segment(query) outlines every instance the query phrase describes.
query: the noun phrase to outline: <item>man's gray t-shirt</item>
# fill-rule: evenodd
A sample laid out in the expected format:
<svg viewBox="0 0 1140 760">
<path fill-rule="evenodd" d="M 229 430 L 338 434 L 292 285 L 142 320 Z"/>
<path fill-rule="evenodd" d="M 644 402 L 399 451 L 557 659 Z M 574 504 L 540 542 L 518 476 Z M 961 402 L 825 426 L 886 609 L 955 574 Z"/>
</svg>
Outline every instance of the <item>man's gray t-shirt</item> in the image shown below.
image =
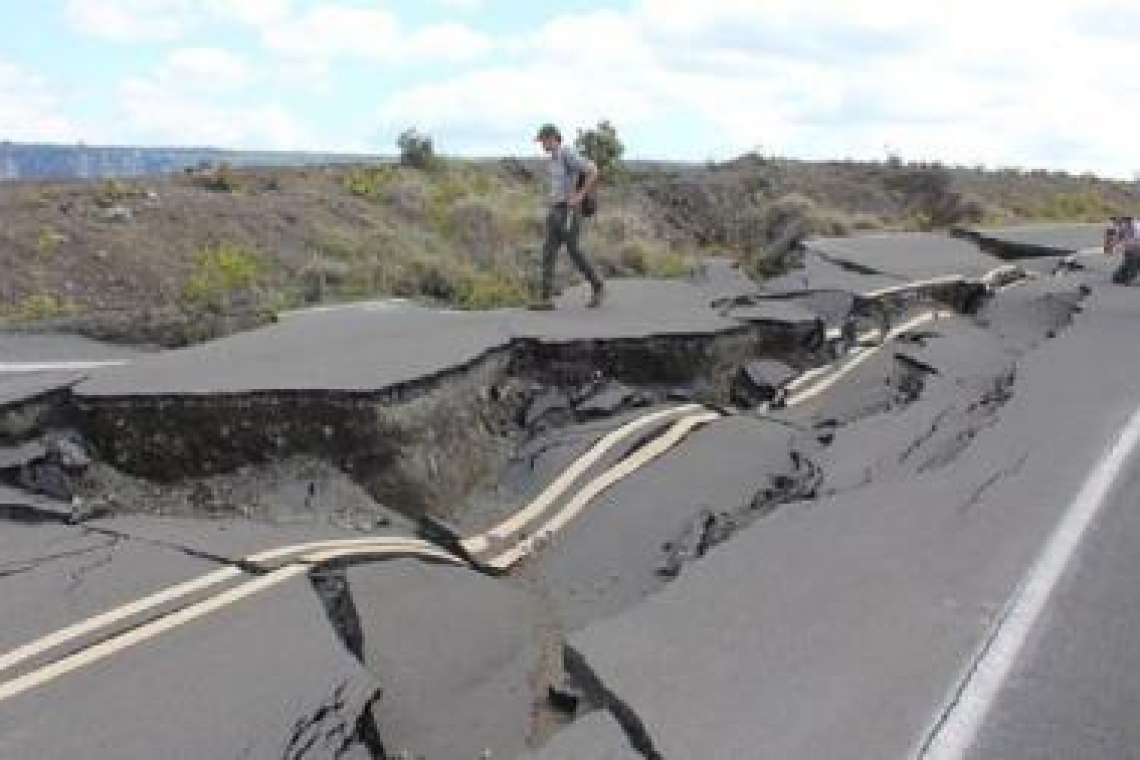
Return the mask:
<svg viewBox="0 0 1140 760">
<path fill-rule="evenodd" d="M 579 154 L 571 145 L 559 145 L 549 160 L 550 191 L 549 196 L 550 205 L 566 202 L 575 189 L 575 185 L 578 175 L 587 171 L 591 165 L 590 161 Z"/>
</svg>

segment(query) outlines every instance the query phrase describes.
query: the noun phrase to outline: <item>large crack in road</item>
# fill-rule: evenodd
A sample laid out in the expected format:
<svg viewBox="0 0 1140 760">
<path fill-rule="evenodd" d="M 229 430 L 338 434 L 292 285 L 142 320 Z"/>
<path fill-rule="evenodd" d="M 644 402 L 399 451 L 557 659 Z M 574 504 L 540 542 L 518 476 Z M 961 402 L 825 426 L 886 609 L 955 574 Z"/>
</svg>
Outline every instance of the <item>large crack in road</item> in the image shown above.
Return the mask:
<svg viewBox="0 0 1140 760">
<path fill-rule="evenodd" d="M 446 549 L 515 513 L 608 432 L 659 408 L 693 398 L 729 412 L 598 492 L 582 515 L 542 542 L 503 578 L 407 560 L 364 565 L 338 560 L 320 562 L 303 575 L 335 643 L 368 677 L 330 682 L 326 695 L 296 714 L 277 757 L 504 758 L 574 746 L 575 736 L 618 757 L 621 750 L 598 713 L 609 713 L 631 750 L 646 758 L 682 757 L 654 714 L 591 644 L 594 629 L 638 610 L 737 540 L 764 531 L 766 522 L 829 502 L 957 470 L 979 439 L 1002 429 L 1006 408 L 1018 394 L 1020 363 L 1073 325 L 1090 288 L 1038 280 L 980 302 L 972 282 L 941 284 L 918 297 L 892 287 L 877 312 L 859 298 L 804 291 L 816 304 L 815 319 L 776 326 L 756 317 L 766 298 L 708 299 L 722 315 L 735 313 L 746 325 L 694 336 L 520 342 L 483 352 L 456 370 L 380 392 L 361 391 L 126 395 L 78 392 L 52 396 L 56 410 L 9 408 L 9 441 L 25 443 L 65 425 L 86 437 L 97 460 L 76 496 L 101 500 L 111 514 L 71 529 L 257 573 L 244 559 L 249 552 L 211 550 L 216 536 L 187 540 L 182 527 L 191 523 L 240 532 L 248 526 L 307 531 L 335 528 L 340 536 L 411 535 L 425 514 L 447 535 Z M 1022 448 L 992 463 L 960 494 L 957 510 L 969 517 L 1029 467 L 1031 453 Z M 855 357 L 839 383 L 780 405 L 778 391 L 790 376 Z M 670 431 L 663 423 L 608 449 L 574 487 L 631 459 Z M 889 327 L 949 303 L 965 310 L 883 340 Z M 829 256 L 821 259 L 859 277 L 887 272 Z M 70 555 L 29 559 L 2 580 Z M 759 358 L 776 359 L 792 371 L 752 364 Z"/>
</svg>

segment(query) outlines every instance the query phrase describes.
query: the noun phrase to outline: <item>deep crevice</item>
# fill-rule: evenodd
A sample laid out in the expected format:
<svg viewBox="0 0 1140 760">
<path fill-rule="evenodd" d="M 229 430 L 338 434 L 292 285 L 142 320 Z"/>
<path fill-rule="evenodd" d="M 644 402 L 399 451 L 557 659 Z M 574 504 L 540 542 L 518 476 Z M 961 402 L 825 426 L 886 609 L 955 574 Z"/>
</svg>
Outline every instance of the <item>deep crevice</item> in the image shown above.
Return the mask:
<svg viewBox="0 0 1140 760">
<path fill-rule="evenodd" d="M 568 643 L 563 650 L 565 670 L 592 703 L 606 710 L 612 715 L 624 732 L 632 748 L 649 760 L 663 760 L 662 756 L 655 747 L 647 728 L 634 709 L 605 685 L 590 666 L 586 658 Z"/>
</svg>

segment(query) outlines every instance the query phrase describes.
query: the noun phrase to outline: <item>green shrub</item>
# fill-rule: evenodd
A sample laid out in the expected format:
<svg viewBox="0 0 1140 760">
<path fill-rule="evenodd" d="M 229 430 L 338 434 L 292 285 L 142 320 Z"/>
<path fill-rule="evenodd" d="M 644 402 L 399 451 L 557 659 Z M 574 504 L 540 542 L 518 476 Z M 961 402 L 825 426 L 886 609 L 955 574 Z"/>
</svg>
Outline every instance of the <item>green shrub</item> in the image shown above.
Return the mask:
<svg viewBox="0 0 1140 760">
<path fill-rule="evenodd" d="M 213 192 L 236 193 L 242 191 L 242 185 L 232 165 L 227 162 L 222 162 L 200 176 L 198 181 L 201 186 Z"/>
<path fill-rule="evenodd" d="M 45 225 L 41 227 L 37 240 L 36 247 L 37 252 L 41 258 L 50 258 L 59 248 L 63 243 L 67 241 L 67 237 L 57 231 L 49 225 Z"/>
<path fill-rule="evenodd" d="M 94 201 L 100 208 L 108 208 L 142 196 L 142 192 L 135 186 L 121 179 L 113 178 L 103 181 L 94 196 Z"/>
<path fill-rule="evenodd" d="M 610 121 L 604 119 L 596 127 L 585 131 L 579 130 L 575 142 L 576 147 L 596 164 L 601 177 L 609 181 L 615 179 L 621 172 L 621 160 L 624 150 L 624 146 L 618 136 L 616 129 Z"/>
<path fill-rule="evenodd" d="M 436 160 L 432 138 L 419 132 L 413 128 L 409 128 L 398 136 L 397 145 L 400 152 L 400 161 L 402 165 L 424 170 L 430 169 L 435 164 Z"/>
<path fill-rule="evenodd" d="M 189 304 L 203 308 L 216 310 L 228 308 L 235 294 L 253 290 L 262 284 L 267 273 L 266 264 L 259 253 L 234 244 L 223 244 L 201 249 L 197 256 L 195 270 L 183 287 L 183 297 Z"/>
<path fill-rule="evenodd" d="M 398 176 L 398 172 L 394 167 L 384 166 L 365 166 L 351 169 L 342 182 L 349 194 L 374 200 L 381 198 L 388 187 Z"/>
<path fill-rule="evenodd" d="M 464 309 L 485 309 L 524 304 L 529 299 L 530 291 L 522 274 L 504 266 L 480 269 L 468 263 L 444 256 L 423 254 L 398 262 L 388 284 L 393 295 L 412 298 L 426 298 Z"/>
<path fill-rule="evenodd" d="M 530 299 L 530 292 L 524 279 L 518 274 L 501 269 L 487 271 L 472 271 L 468 277 L 464 279 L 458 301 L 459 306 L 466 309 L 478 310 L 522 305 Z"/>
<path fill-rule="evenodd" d="M 74 304 L 58 296 L 48 293 L 33 293 L 18 301 L 15 305 L 4 310 L 0 316 L 10 320 L 19 322 L 44 320 L 64 316 L 75 313 L 76 309 Z"/>
<path fill-rule="evenodd" d="M 1117 208 L 1095 193 L 1090 191 L 1057 193 L 1044 200 L 1031 214 L 1038 218 L 1060 221 L 1101 221 L 1110 216 L 1120 213 Z"/>
</svg>

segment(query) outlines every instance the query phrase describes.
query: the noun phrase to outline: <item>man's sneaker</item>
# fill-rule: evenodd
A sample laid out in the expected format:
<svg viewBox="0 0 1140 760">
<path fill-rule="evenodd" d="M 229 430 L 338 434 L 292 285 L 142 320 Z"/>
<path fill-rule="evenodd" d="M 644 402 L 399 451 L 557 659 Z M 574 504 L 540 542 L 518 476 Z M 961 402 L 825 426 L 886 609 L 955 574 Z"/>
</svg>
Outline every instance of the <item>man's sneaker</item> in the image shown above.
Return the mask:
<svg viewBox="0 0 1140 760">
<path fill-rule="evenodd" d="M 603 304 L 604 298 L 604 286 L 600 286 L 595 288 L 594 288 L 590 299 L 587 304 L 587 308 L 598 308 Z"/>
<path fill-rule="evenodd" d="M 551 311 L 555 310 L 555 305 L 551 299 L 542 299 L 528 303 L 526 309 L 533 311 Z"/>
</svg>

